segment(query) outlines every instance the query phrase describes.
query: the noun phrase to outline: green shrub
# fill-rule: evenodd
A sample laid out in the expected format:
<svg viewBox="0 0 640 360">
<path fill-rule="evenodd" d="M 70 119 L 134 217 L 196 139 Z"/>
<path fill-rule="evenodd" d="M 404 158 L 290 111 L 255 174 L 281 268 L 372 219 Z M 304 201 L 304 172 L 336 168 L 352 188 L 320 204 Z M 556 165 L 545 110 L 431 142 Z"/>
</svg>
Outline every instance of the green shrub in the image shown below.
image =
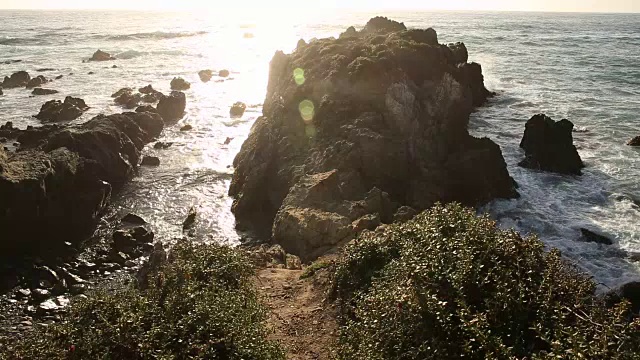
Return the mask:
<svg viewBox="0 0 640 360">
<path fill-rule="evenodd" d="M 318 271 L 331 267 L 332 263 L 330 262 L 321 261 L 317 261 L 310 265 L 311 266 L 306 267 L 302 274 L 300 276 L 300 280 L 302 280 L 310 278 L 314 276 Z"/>
<path fill-rule="evenodd" d="M 337 351 L 342 359 L 639 359 L 640 355 L 640 321 L 631 319 L 626 303 L 609 310 L 595 293 L 595 283 L 561 258 L 559 251 L 545 252 L 543 244 L 534 237 L 522 238 L 513 231 L 501 231 L 488 217 L 476 217 L 474 212 L 453 204 L 445 206 L 438 205 L 405 224 L 391 225 L 381 232 L 365 234 L 345 249 L 345 256 L 337 265 L 333 288 L 341 309 L 341 332 Z"/>
<path fill-rule="evenodd" d="M 55 326 L 43 333 L 37 333 L 19 342 L 8 354 L 8 358 L 25 359 L 252 359 L 259 360 L 284 359 L 283 354 L 277 344 L 266 340 L 267 333 L 263 323 L 266 318 L 266 312 L 259 301 L 251 280 L 253 270 L 248 260 L 233 249 L 216 245 L 196 245 L 184 240 L 175 247 L 169 263 L 151 276 L 148 289 L 140 290 L 132 286 L 113 294 L 98 292 L 85 301 L 74 305 L 64 323 Z"/>
</svg>

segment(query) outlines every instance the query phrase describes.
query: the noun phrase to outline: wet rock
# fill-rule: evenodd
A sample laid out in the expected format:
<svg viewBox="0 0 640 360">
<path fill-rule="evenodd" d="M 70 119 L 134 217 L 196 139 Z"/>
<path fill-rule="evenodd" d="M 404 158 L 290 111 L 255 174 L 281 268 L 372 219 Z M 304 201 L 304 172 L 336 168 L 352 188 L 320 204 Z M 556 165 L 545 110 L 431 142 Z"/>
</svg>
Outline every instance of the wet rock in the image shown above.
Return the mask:
<svg viewBox="0 0 640 360">
<path fill-rule="evenodd" d="M 13 127 L 13 122 L 9 121 L 7 121 L 4 125 L 0 125 L 0 131 L 8 131 L 15 130 L 14 125 Z"/>
<path fill-rule="evenodd" d="M 9 77 L 5 77 L 1 85 L 4 89 L 21 87 L 25 87 L 31 79 L 31 77 L 28 72 L 24 71 L 20 71 L 13 74 Z"/>
<path fill-rule="evenodd" d="M 143 94 L 151 94 L 157 91 L 155 89 L 154 90 L 151 84 L 148 85 L 139 89 L 139 92 Z"/>
<path fill-rule="evenodd" d="M 91 71 L 86 74 L 91 75 L 95 74 L 95 72 Z"/>
<path fill-rule="evenodd" d="M 173 145 L 175 143 L 171 142 L 164 142 L 160 141 L 154 144 L 154 149 L 167 149 Z"/>
<path fill-rule="evenodd" d="M 32 292 L 32 299 L 37 302 L 41 301 L 51 296 L 51 292 L 45 289 L 41 289 L 37 288 L 39 289 L 34 289 Z"/>
<path fill-rule="evenodd" d="M 43 95 L 50 95 L 58 93 L 59 91 L 52 89 L 35 88 L 32 92 L 32 95 L 40 96 Z"/>
<path fill-rule="evenodd" d="M 49 68 L 42 68 L 35 70 L 38 72 L 45 72 L 54 71 L 57 69 Z"/>
<path fill-rule="evenodd" d="M 63 78 L 65 76 L 63 75 L 59 75 L 55 77 L 55 80 L 59 80 Z"/>
<path fill-rule="evenodd" d="M 640 136 L 636 136 L 627 143 L 628 146 L 640 146 Z"/>
<path fill-rule="evenodd" d="M 42 106 L 40 112 L 35 117 L 40 120 L 46 122 L 54 122 L 75 120 L 88 110 L 89 108 L 81 98 L 65 97 L 64 103 L 58 100 L 52 100 L 47 102 Z"/>
<path fill-rule="evenodd" d="M 267 238 L 307 262 L 351 240 L 362 230 L 375 226 L 378 218 L 382 224 L 392 223 L 398 209 L 404 205 L 421 212 L 437 202 L 459 202 L 473 207 L 498 198 L 518 197 L 499 146 L 487 138 L 475 138 L 468 133 L 469 116 L 476 106 L 486 102 L 491 93 L 484 86 L 480 65 L 458 63 L 446 45 L 439 45 L 435 30 L 407 30 L 403 24 L 376 17 L 351 38 L 313 40 L 288 55 L 278 51 L 272 59 L 263 116 L 257 119 L 233 164 L 235 169 L 229 192 L 234 199 L 233 208 L 239 230 L 247 230 L 259 238 Z M 295 69 L 304 69 L 304 82 L 302 87 L 291 81 Z"/>
<path fill-rule="evenodd" d="M 130 213 L 126 215 L 120 220 L 122 224 L 139 225 L 143 225 L 147 224 L 146 220 L 145 220 L 141 217 L 135 214 L 131 213 Z"/>
<path fill-rule="evenodd" d="M 131 94 L 133 93 L 133 89 L 129 88 L 123 88 L 119 90 L 111 95 L 112 98 L 117 98 L 123 95 L 124 94 Z"/>
<path fill-rule="evenodd" d="M 230 112 L 231 117 L 242 117 L 245 111 L 247 106 L 243 103 L 241 102 L 237 102 L 232 105 Z"/>
<path fill-rule="evenodd" d="M 221 77 L 228 77 L 230 75 L 230 71 L 225 69 L 218 71 L 218 76 Z"/>
<path fill-rule="evenodd" d="M 113 239 L 113 248 L 119 252 L 128 253 L 137 247 L 137 242 L 129 232 L 124 230 L 119 230 L 115 232 L 112 237 Z"/>
<path fill-rule="evenodd" d="M 137 107 L 135 111 L 139 113 L 141 112 L 145 112 L 158 113 L 156 109 L 156 108 L 153 107 L 148 105 L 145 105 Z"/>
<path fill-rule="evenodd" d="M 120 189 L 131 176 L 140 159 L 140 154 L 146 143 L 159 136 L 165 125 L 159 115 L 150 113 L 125 113 L 108 116 L 98 116 L 81 125 L 51 127 L 29 139 L 29 148 L 19 152 L 7 153 L 0 149 L 0 197 L 5 211 L 0 212 L 0 254 L 10 257 L 17 252 L 29 253 L 36 251 L 48 254 L 50 249 L 60 249 L 67 242 L 75 243 L 87 236 L 108 204 L 112 191 Z"/>
<path fill-rule="evenodd" d="M 35 266 L 34 271 L 36 278 L 46 281 L 51 284 L 56 284 L 60 282 L 61 280 L 58 274 L 53 270 L 47 266 Z"/>
<path fill-rule="evenodd" d="M 198 72 L 198 74 L 202 82 L 209 82 L 213 76 L 213 71 L 211 70 L 202 70 Z"/>
<path fill-rule="evenodd" d="M 144 226 L 137 226 L 129 230 L 129 232 L 131 235 L 136 241 L 138 245 L 148 244 L 153 242 L 154 238 L 154 233 L 148 229 Z"/>
<path fill-rule="evenodd" d="M 525 151 L 525 159 L 518 164 L 522 167 L 564 174 L 581 175 L 581 169 L 585 167 L 576 148 L 573 144 L 572 131 L 574 124 L 565 119 L 556 122 L 549 117 L 543 114 L 539 114 L 532 117 L 526 124 L 525 133 L 520 145 Z"/>
<path fill-rule="evenodd" d="M 10 64 L 19 63 L 23 61 L 24 60 L 8 60 L 3 63 L 5 64 Z"/>
<path fill-rule="evenodd" d="M 131 91 L 127 91 L 127 89 L 122 89 L 115 94 L 121 93 L 120 95 L 114 99 L 115 103 L 127 109 L 135 109 L 142 100 L 143 96 L 137 93 L 135 94 Z"/>
<path fill-rule="evenodd" d="M 579 229 L 581 230 L 582 240 L 588 242 L 592 242 L 605 245 L 613 245 L 613 241 L 605 236 L 584 228 Z"/>
<path fill-rule="evenodd" d="M 164 120 L 165 122 L 169 122 L 181 119 L 184 115 L 184 113 L 186 106 L 186 97 L 184 93 L 180 92 L 173 91 L 170 95 L 165 97 L 160 100 L 157 106 L 157 110 L 160 115 Z"/>
<path fill-rule="evenodd" d="M 190 83 L 183 79 L 184 78 L 177 77 L 172 80 L 170 84 L 171 89 L 175 91 L 184 91 L 190 89 Z"/>
<path fill-rule="evenodd" d="M 114 251 L 110 253 L 107 259 L 108 261 L 123 266 L 127 260 L 128 261 L 130 259 L 128 255 L 123 252 Z"/>
<path fill-rule="evenodd" d="M 114 69 L 119 67 L 117 65 L 113 65 L 112 68 Z"/>
<path fill-rule="evenodd" d="M 160 164 L 160 160 L 158 157 L 152 156 L 144 156 L 141 162 L 141 165 L 144 166 L 159 166 Z"/>
<path fill-rule="evenodd" d="M 192 125 L 188 124 L 185 125 L 180 128 L 180 131 L 184 132 L 185 131 L 189 131 L 193 129 Z"/>
<path fill-rule="evenodd" d="M 631 305 L 631 310 L 636 314 L 640 312 L 640 282 L 634 281 L 623 285 L 620 287 L 611 291 L 605 295 L 605 299 L 608 306 L 611 307 L 616 304 L 620 303 L 623 300 L 627 300 Z"/>
<path fill-rule="evenodd" d="M 49 82 L 44 76 L 40 75 L 38 76 L 33 78 L 27 83 L 25 87 L 28 89 L 35 88 L 39 87 Z"/>
<path fill-rule="evenodd" d="M 189 210 L 187 217 L 184 221 L 183 224 L 183 230 L 186 230 L 192 227 L 195 223 L 197 215 L 197 210 L 193 207 L 192 206 Z"/>
<path fill-rule="evenodd" d="M 116 58 L 112 56 L 108 53 L 100 50 L 97 50 L 89 60 L 90 61 L 107 61 L 116 60 Z"/>
</svg>

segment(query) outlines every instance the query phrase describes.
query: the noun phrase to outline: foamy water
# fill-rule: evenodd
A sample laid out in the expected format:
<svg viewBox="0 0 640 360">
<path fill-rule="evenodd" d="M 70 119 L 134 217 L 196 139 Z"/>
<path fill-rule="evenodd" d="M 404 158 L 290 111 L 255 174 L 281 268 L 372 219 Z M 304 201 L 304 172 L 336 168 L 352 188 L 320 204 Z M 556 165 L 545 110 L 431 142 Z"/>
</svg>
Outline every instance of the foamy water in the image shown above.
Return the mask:
<svg viewBox="0 0 640 360">
<path fill-rule="evenodd" d="M 441 42 L 465 41 L 472 60 L 483 64 L 487 86 L 500 95 L 471 116 L 472 134 L 490 137 L 501 146 L 510 172 L 520 186 L 521 199 L 495 202 L 485 207 L 504 227 L 514 227 L 523 233 L 536 233 L 549 245 L 558 248 L 608 286 L 640 277 L 638 267 L 624 259 L 624 251 L 640 252 L 640 211 L 631 199 L 640 199 L 640 152 L 623 144 L 640 133 L 640 50 L 639 15 L 496 13 L 442 13 L 385 13 L 411 27 L 435 27 Z M 150 84 L 167 94 L 172 77 L 182 76 L 193 84 L 187 92 L 187 116 L 177 124 L 166 129 L 161 140 L 176 142 L 169 150 L 146 149 L 146 153 L 160 157 L 161 167 L 140 169 L 139 174 L 114 202 L 113 216 L 133 210 L 151 222 L 161 240 L 168 241 L 181 234 L 181 223 L 191 205 L 199 208 L 198 234 L 213 240 L 234 243 L 239 240 L 230 211 L 231 200 L 226 195 L 232 172 L 231 164 L 255 119 L 259 116 L 266 89 L 269 59 L 277 49 L 292 50 L 300 38 L 335 36 L 351 25 L 362 26 L 373 14 L 360 13 L 306 14 L 301 17 L 240 16 L 205 13 L 193 14 L 102 12 L 0 12 L 0 75 L 8 75 L 17 70 L 56 69 L 42 74 L 50 78 L 61 74 L 65 77 L 45 86 L 62 92 L 53 96 L 31 98 L 28 90 L 10 88 L 0 100 L 0 122 L 11 121 L 20 128 L 40 123 L 32 117 L 45 101 L 70 95 L 83 97 L 92 109 L 76 122 L 83 122 L 97 114 L 121 112 L 109 95 L 124 86 L 139 87 Z M 587 166 L 582 177 L 563 176 L 522 169 L 516 165 L 524 156 L 518 146 L 527 120 L 540 111 L 558 120 L 565 117 L 576 124 L 575 142 Z M 610 236 L 616 243 L 610 247 L 578 241 L 581 226 Z M 230 78 L 201 83 L 196 72 L 203 69 L 230 69 Z M 99 48 L 122 59 L 106 63 L 81 63 Z M 240 100 L 251 106 L 241 120 L 231 120 L 228 107 Z M 178 131 L 187 122 L 195 128 L 190 132 Z M 24 61 L 12 65 L 3 62 L 15 59 Z"/>
</svg>

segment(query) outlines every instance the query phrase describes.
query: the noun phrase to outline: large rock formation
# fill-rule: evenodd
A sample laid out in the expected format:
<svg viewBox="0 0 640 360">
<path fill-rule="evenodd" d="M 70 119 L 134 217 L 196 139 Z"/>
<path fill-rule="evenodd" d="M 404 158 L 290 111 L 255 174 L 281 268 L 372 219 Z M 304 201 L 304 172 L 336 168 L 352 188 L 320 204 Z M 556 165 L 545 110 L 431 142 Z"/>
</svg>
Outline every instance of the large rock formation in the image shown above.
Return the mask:
<svg viewBox="0 0 640 360">
<path fill-rule="evenodd" d="M 119 189 L 132 174 L 139 161 L 141 149 L 163 130 L 163 122 L 159 115 L 151 113 L 125 113 L 108 116 L 99 116 L 82 125 L 74 126 L 55 126 L 45 127 L 46 131 L 26 130 L 19 138 L 30 134 L 31 138 L 23 140 L 29 145 L 24 150 L 8 153 L 0 150 L 0 254 L 10 256 L 17 253 L 38 251 L 43 252 L 54 249 L 65 242 L 77 242 L 89 233 L 108 202 L 112 191 Z"/>
<path fill-rule="evenodd" d="M 404 25 L 381 18 L 371 19 L 363 31 L 352 31 L 338 39 L 333 38 L 302 42 L 292 54 L 276 53 L 271 63 L 269 85 L 262 116 L 257 120 L 234 162 L 235 169 L 229 193 L 234 197 L 233 211 L 240 229 L 252 231 L 283 246 L 285 250 L 308 261 L 330 249 L 353 238 L 360 231 L 405 218 L 407 214 L 427 208 L 439 201 L 457 201 L 470 205 L 479 205 L 496 198 L 517 197 L 514 181 L 509 175 L 499 147 L 489 139 L 469 136 L 467 125 L 474 105 L 483 104 L 491 94 L 485 89 L 480 65 L 460 62 L 461 55 L 445 45 L 439 45 L 435 30 L 406 30 Z"/>
<path fill-rule="evenodd" d="M 518 164 L 522 167 L 565 174 L 581 175 L 581 169 L 585 167 L 573 143 L 572 133 L 574 125 L 569 120 L 563 119 L 557 122 L 543 114 L 537 114 L 527 121 L 523 138 L 520 145 L 525 151 L 525 159 Z"/>
<path fill-rule="evenodd" d="M 157 110 L 165 122 L 175 121 L 180 119 L 184 116 L 184 112 L 186 107 L 186 96 L 184 93 L 176 91 L 172 91 L 170 95 L 162 98 L 159 102 L 157 106 Z"/>
<path fill-rule="evenodd" d="M 9 88 L 24 87 L 28 84 L 31 79 L 31 77 L 29 73 L 25 71 L 20 71 L 13 74 L 9 77 L 6 76 L 1 84 L 3 88 L 7 89 Z"/>
</svg>

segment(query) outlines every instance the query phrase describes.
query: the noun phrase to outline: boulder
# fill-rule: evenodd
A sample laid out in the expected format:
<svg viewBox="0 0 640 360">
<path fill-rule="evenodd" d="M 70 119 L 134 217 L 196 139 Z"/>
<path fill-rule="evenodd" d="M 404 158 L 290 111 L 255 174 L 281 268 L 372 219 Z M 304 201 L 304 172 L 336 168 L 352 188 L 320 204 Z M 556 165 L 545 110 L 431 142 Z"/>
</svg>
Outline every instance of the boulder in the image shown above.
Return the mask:
<svg viewBox="0 0 640 360">
<path fill-rule="evenodd" d="M 159 166 L 160 164 L 160 160 L 158 157 L 152 156 L 144 156 L 141 162 L 141 165 L 144 166 Z"/>
<path fill-rule="evenodd" d="M 605 245 L 612 245 L 613 241 L 607 237 L 605 236 L 584 228 L 580 229 L 582 237 L 582 240 L 586 242 L 592 242 Z"/>
<path fill-rule="evenodd" d="M 55 80 L 59 80 L 63 78 L 65 76 L 63 75 L 59 75 L 55 77 Z"/>
<path fill-rule="evenodd" d="M 65 98 L 64 102 L 57 100 L 52 100 L 47 102 L 42 106 L 40 112 L 34 117 L 44 122 L 51 122 L 68 121 L 76 119 L 82 115 L 89 108 L 83 100 L 79 98 L 74 98 L 69 96 Z"/>
<path fill-rule="evenodd" d="M 198 72 L 198 74 L 202 82 L 209 82 L 213 76 L 213 71 L 211 70 L 202 70 Z"/>
<path fill-rule="evenodd" d="M 146 86 L 139 89 L 139 92 L 143 94 L 154 94 L 152 93 L 158 92 L 154 89 L 153 88 L 150 84 Z"/>
<path fill-rule="evenodd" d="M 116 58 L 110 55 L 110 54 L 100 50 L 97 50 L 89 60 L 90 61 L 105 61 L 116 60 Z"/>
<path fill-rule="evenodd" d="M 437 43 L 435 30 L 406 30 L 405 25 L 382 18 L 371 19 L 363 31 L 350 31 L 347 37 L 314 40 L 287 55 L 278 51 L 272 59 L 263 116 L 257 119 L 233 164 L 235 169 L 229 191 L 234 200 L 232 209 L 239 228 L 280 245 L 288 252 L 307 262 L 353 239 L 359 232 L 404 219 L 439 202 L 459 202 L 472 206 L 484 204 L 496 198 L 512 198 L 518 196 L 515 183 L 509 174 L 499 146 L 489 139 L 472 137 L 468 131 L 469 116 L 476 105 L 483 104 L 490 94 L 484 86 L 480 67 L 458 63 L 449 47 Z M 300 82 L 290 74 L 299 69 L 304 70 L 305 82 Z"/>
<path fill-rule="evenodd" d="M 179 120 L 184 116 L 184 112 L 186 107 L 186 97 L 184 93 L 175 91 L 172 91 L 170 95 L 162 98 L 159 102 L 157 106 L 157 110 L 165 122 L 169 122 Z"/>
<path fill-rule="evenodd" d="M 233 117 L 242 117 L 247 108 L 246 104 L 245 104 L 241 102 L 237 102 L 232 105 L 232 106 L 230 110 L 230 116 Z"/>
<path fill-rule="evenodd" d="M 218 71 L 218 76 L 221 77 L 228 77 L 230 75 L 230 71 L 225 69 Z"/>
<path fill-rule="evenodd" d="M 172 90 L 179 91 L 184 91 L 190 89 L 190 83 L 183 79 L 184 78 L 177 77 L 172 80 L 170 84 Z"/>
<path fill-rule="evenodd" d="M 113 98 L 117 98 L 123 95 L 128 93 L 131 94 L 133 93 L 133 89 L 131 88 L 122 88 L 110 96 Z"/>
<path fill-rule="evenodd" d="M 35 88 L 32 92 L 32 95 L 40 96 L 43 95 L 50 95 L 58 93 L 59 91 L 52 89 Z"/>
<path fill-rule="evenodd" d="M 81 125 L 62 127 L 49 127 L 30 140 L 28 149 L 22 151 L 7 153 L 0 149 L 0 198 L 3 206 L 0 212 L 0 256 L 9 258 L 17 254 L 38 252 L 43 255 L 50 254 L 49 250 L 64 247 L 65 242 L 77 243 L 89 235 L 109 202 L 112 192 L 119 190 L 133 174 L 140 158 L 140 153 L 146 143 L 160 135 L 164 125 L 159 115 L 150 113 L 125 113 L 108 116 L 100 115 Z"/>
<path fill-rule="evenodd" d="M 568 120 L 564 119 L 557 122 L 542 113 L 534 116 L 527 122 L 523 138 L 519 146 L 525 150 L 525 159 L 518 164 L 522 167 L 564 174 L 581 175 L 581 169 L 585 167 L 576 148 L 573 144 L 572 132 L 574 125 Z"/>
<path fill-rule="evenodd" d="M 35 88 L 39 87 L 48 82 L 50 81 L 47 79 L 42 75 L 38 75 L 38 76 L 31 79 L 25 86 L 28 89 Z"/>
<path fill-rule="evenodd" d="M 123 88 L 111 96 L 118 95 L 114 100 L 115 103 L 127 109 L 135 109 L 139 104 L 144 96 L 138 93 L 133 93 L 133 90 L 127 88 Z"/>
<path fill-rule="evenodd" d="M 31 77 L 28 72 L 24 71 L 20 71 L 13 74 L 9 77 L 5 77 L 1 85 L 5 89 L 11 88 L 24 87 L 28 84 L 31 79 Z"/>
<path fill-rule="evenodd" d="M 636 136 L 627 143 L 628 146 L 640 146 L 640 136 Z M 0 94 L 1 96 L 1 92 Z"/>
</svg>

